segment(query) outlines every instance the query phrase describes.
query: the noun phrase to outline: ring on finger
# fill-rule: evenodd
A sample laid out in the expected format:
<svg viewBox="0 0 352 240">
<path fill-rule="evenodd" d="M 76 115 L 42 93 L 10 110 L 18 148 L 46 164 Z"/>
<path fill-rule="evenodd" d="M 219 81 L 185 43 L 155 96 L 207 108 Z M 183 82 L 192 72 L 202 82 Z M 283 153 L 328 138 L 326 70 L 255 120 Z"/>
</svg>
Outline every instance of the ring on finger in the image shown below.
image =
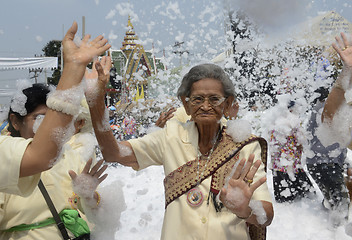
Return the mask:
<svg viewBox="0 0 352 240">
<path fill-rule="evenodd" d="M 342 51 L 346 50 L 349 46 L 347 44 L 342 50 Z"/>
<path fill-rule="evenodd" d="M 254 180 L 245 178 L 244 181 L 248 184 L 250 184 L 254 182 L 252 181 Z"/>
</svg>

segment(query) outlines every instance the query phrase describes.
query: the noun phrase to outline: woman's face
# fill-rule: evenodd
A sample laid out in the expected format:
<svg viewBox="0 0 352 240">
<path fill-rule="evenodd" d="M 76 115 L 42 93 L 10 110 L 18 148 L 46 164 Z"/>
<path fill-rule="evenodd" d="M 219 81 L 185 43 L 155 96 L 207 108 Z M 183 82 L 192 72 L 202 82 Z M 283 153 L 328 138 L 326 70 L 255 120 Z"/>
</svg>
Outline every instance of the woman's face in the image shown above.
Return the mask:
<svg viewBox="0 0 352 240">
<path fill-rule="evenodd" d="M 14 125 L 15 129 L 19 131 L 21 136 L 22 137 L 26 139 L 34 137 L 35 133 L 33 129 L 34 126 L 37 125 L 36 128 L 38 127 L 38 122 L 46 113 L 47 109 L 48 109 L 46 105 L 40 105 L 32 112 L 24 117 L 22 122 L 19 121 Z"/>
<path fill-rule="evenodd" d="M 232 103 L 234 97 L 225 98 L 224 93 L 223 87 L 221 82 L 215 79 L 210 78 L 206 78 L 193 83 L 191 89 L 191 93 L 189 98 L 181 98 L 185 107 L 187 114 L 191 115 L 192 119 L 197 123 L 206 124 L 217 124 L 223 115 L 223 114 L 229 103 Z"/>
</svg>

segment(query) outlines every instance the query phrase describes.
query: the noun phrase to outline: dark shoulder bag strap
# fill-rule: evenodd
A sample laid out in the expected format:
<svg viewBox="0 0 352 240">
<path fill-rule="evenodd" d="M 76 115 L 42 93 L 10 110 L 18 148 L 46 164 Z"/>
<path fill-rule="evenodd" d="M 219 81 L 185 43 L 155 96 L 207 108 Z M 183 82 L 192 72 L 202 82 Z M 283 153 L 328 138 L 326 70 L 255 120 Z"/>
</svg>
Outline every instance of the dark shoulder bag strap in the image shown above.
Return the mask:
<svg viewBox="0 0 352 240">
<path fill-rule="evenodd" d="M 70 238 L 66 229 L 63 222 L 62 222 L 56 209 L 45 187 L 41 179 L 40 178 L 38 185 L 39 188 L 52 214 L 57 226 L 61 233 L 64 240 L 70 240 Z"/>
</svg>

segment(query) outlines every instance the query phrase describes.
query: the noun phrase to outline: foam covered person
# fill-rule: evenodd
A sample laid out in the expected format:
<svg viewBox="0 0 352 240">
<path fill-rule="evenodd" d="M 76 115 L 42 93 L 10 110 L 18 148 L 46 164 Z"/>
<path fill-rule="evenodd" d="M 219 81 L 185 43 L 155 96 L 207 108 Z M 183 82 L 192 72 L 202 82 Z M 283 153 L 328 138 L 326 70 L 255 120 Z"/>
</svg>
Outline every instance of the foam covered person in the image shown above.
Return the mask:
<svg viewBox="0 0 352 240">
<path fill-rule="evenodd" d="M 60 97 L 60 91 L 66 92 L 73 89 L 81 83 L 87 64 L 92 61 L 93 57 L 100 55 L 111 47 L 103 36 L 99 36 L 90 42 L 90 35 L 86 35 L 82 40 L 79 47 L 73 40 L 77 31 L 77 24 L 75 21 L 66 34 L 62 42 L 63 46 L 63 71 L 57 89 L 58 93 L 49 97 L 46 104 L 49 108 L 43 121 L 33 139 L 17 138 L 9 136 L 0 136 L 0 157 L 1 161 L 0 176 L 0 192 L 22 195 L 29 195 L 37 185 L 40 177 L 40 173 L 51 168 L 56 160 L 63 144 L 55 138 L 52 137 L 57 129 L 66 128 L 72 121 L 73 117 L 78 111 L 80 100 L 75 98 L 76 95 L 68 94 L 64 97 Z"/>
<path fill-rule="evenodd" d="M 94 129 L 105 160 L 111 162 L 116 162 L 140 170 L 152 165 L 163 165 L 166 178 L 164 182 L 165 187 L 166 207 L 161 239 L 249 239 L 249 232 L 248 225 L 264 227 L 270 224 L 273 218 L 273 209 L 271 196 L 265 183 L 266 179 L 265 167 L 262 161 L 266 162 L 266 140 L 252 135 L 236 139 L 228 132 L 235 127 L 225 127 L 220 120 L 230 108 L 235 99 L 234 85 L 225 72 L 219 66 L 212 64 L 203 64 L 195 66 L 184 76 L 177 95 L 182 102 L 186 112 L 193 120 L 184 123 L 180 121 L 167 121 L 165 127 L 143 137 L 121 142 L 117 142 L 110 129 L 101 127 L 107 124 L 109 119 L 103 116 L 106 109 L 104 101 L 104 90 L 109 77 L 109 61 L 96 63 L 98 74 L 98 93 L 93 104 L 89 105 Z"/>
<path fill-rule="evenodd" d="M 85 237 L 89 236 L 90 232 L 88 225 L 80 216 L 77 210 L 78 208 L 83 212 L 90 209 L 99 207 L 100 201 L 100 196 L 96 190 L 97 185 L 106 178 L 106 175 L 101 176 L 107 166 L 101 167 L 103 160 L 99 161 L 94 167 L 90 168 L 93 158 L 95 163 L 95 148 L 96 142 L 93 132 L 88 107 L 84 99 L 80 107 L 79 112 L 74 118 L 74 134 L 68 142 L 64 144 L 58 161 L 50 170 L 46 171 L 41 174 L 41 181 L 63 222 L 68 236 L 71 237 Z M 0 239 L 62 239 L 62 236 L 54 221 L 53 216 L 38 186 L 29 196 L 23 197 L 12 194 L 0 193 Z M 13 137 L 33 138 L 40 124 L 48 110 L 45 102 L 50 90 L 45 84 L 32 84 L 34 85 L 20 91 L 24 94 L 16 94 L 15 98 L 21 98 L 23 95 L 26 101 L 23 107 L 14 109 L 10 108 L 8 122 L 9 120 L 9 131 Z M 22 116 L 17 112 L 18 109 L 26 109 L 26 115 Z M 75 185 L 72 187 L 71 176 Z M 83 173 L 77 177 L 76 172 Z M 81 201 L 84 205 L 84 209 L 82 208 Z"/>
</svg>

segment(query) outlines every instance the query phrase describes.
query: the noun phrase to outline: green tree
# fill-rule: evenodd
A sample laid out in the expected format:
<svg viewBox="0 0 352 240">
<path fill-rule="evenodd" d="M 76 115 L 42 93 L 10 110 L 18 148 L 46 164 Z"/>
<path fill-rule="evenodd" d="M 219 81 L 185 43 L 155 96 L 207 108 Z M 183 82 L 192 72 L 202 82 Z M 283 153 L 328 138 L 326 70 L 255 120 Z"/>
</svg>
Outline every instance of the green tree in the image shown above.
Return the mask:
<svg viewBox="0 0 352 240">
<path fill-rule="evenodd" d="M 49 78 L 47 80 L 49 84 L 57 85 L 61 76 L 61 41 L 57 40 L 52 40 L 48 42 L 42 50 L 44 52 L 44 56 L 47 57 L 58 57 L 58 68 L 54 70 L 54 71 L 51 77 L 47 77 Z"/>
</svg>

